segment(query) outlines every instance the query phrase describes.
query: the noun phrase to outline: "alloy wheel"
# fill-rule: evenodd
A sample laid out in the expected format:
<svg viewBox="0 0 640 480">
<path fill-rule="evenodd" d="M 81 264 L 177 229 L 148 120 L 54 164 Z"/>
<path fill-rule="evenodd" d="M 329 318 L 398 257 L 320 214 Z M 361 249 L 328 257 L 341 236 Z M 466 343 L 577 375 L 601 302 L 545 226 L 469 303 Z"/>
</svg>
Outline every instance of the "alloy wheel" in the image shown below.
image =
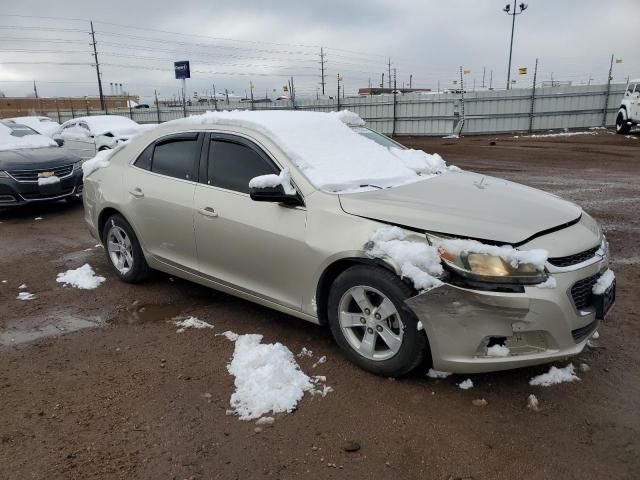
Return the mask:
<svg viewBox="0 0 640 480">
<path fill-rule="evenodd" d="M 126 232 L 120 227 L 113 224 L 107 235 L 107 248 L 111 262 L 121 275 L 125 275 L 130 271 L 133 266 L 133 261 L 132 244 L 130 239 Z"/>
<path fill-rule="evenodd" d="M 340 326 L 349 345 L 359 354 L 368 359 L 376 361 L 386 360 L 394 356 L 400 351 L 404 333 L 399 313 L 391 300 L 378 290 L 368 286 L 354 286 L 345 292 L 340 300 L 338 316 Z"/>
</svg>

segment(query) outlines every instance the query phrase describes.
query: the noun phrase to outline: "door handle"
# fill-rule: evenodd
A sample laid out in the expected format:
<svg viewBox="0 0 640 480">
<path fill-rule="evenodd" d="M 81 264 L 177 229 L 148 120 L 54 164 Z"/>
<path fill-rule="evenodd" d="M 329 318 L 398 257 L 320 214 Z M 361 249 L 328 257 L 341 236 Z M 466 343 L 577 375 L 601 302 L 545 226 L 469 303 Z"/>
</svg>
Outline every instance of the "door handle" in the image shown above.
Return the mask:
<svg viewBox="0 0 640 480">
<path fill-rule="evenodd" d="M 210 207 L 207 207 L 203 208 L 198 210 L 198 211 L 201 215 L 209 217 L 214 218 L 218 217 L 218 213 L 212 208 Z"/>
<path fill-rule="evenodd" d="M 140 198 L 144 197 L 144 194 L 140 188 L 136 188 L 134 189 L 129 191 L 129 192 L 133 197 Z"/>
</svg>

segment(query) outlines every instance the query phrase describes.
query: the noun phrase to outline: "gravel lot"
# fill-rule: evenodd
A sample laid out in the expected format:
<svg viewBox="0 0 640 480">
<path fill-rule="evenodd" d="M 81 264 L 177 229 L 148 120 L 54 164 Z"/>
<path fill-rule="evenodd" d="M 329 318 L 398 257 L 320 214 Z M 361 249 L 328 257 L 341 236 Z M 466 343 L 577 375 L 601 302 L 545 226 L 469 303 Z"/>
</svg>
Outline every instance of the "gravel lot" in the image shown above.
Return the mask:
<svg viewBox="0 0 640 480">
<path fill-rule="evenodd" d="M 530 378 L 549 369 L 543 366 L 502 373 L 471 376 L 476 387 L 465 391 L 456 386 L 467 376 L 452 376 L 443 380 L 426 379 L 424 370 L 396 381 L 370 375 L 345 362 L 326 329 L 160 273 L 139 287 L 120 283 L 110 272 L 103 252 L 84 226 L 82 207 L 63 203 L 0 213 L 0 281 L 0 330 L 0 479 L 217 478 L 288 478 L 545 479 L 633 479 L 640 470 L 640 329 L 633 300 L 640 284 L 640 133 L 625 137 L 596 129 L 592 135 L 534 138 L 505 136 L 452 139 L 401 139 L 407 145 L 441 153 L 448 163 L 541 188 L 577 202 L 602 223 L 611 242 L 614 269 L 618 278 L 618 301 L 593 345 L 572 362 L 589 364 L 591 370 L 578 373 L 582 381 L 545 388 L 528 386 Z M 244 422 L 226 413 L 234 381 L 225 369 L 234 345 L 216 332 L 263 333 L 265 342 L 281 342 L 295 353 L 307 346 L 315 357 L 298 359 L 305 373 L 325 376 L 334 390 L 325 397 L 305 396 L 294 413 L 277 416 L 274 426 L 257 433 L 255 422 Z M 89 262 L 107 281 L 95 290 L 64 288 L 55 281 L 57 273 Z M 214 329 L 179 332 L 167 320 L 177 315 L 193 315 L 214 325 Z M 533 392 L 541 402 L 538 413 L 526 408 L 527 396 Z M 21 283 L 37 298 L 29 301 L 16 300 Z M 346 441 L 357 441 L 361 448 L 355 452 L 343 451 Z M 328 361 L 312 369 L 314 361 L 326 354 Z M 472 404 L 475 399 L 486 399 L 486 407 Z"/>
</svg>

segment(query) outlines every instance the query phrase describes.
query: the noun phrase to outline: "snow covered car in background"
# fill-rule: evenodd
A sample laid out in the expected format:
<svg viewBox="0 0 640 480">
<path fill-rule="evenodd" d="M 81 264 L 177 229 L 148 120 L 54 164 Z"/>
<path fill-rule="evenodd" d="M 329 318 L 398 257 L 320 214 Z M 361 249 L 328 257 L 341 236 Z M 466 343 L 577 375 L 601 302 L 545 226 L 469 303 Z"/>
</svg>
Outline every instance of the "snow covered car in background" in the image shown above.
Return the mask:
<svg viewBox="0 0 640 480">
<path fill-rule="evenodd" d="M 351 361 L 374 373 L 389 376 L 405 374 L 427 359 L 436 370 L 460 373 L 493 371 L 543 363 L 580 353 L 616 298 L 614 276 L 608 268 L 608 245 L 597 222 L 577 206 L 554 195 L 517 184 L 448 166 L 440 156 L 408 149 L 365 127 L 362 119 L 350 112 L 329 113 L 269 111 L 212 113 L 169 122 L 138 137 L 116 152 L 104 152 L 85 164 L 85 219 L 93 235 L 102 242 L 115 274 L 128 283 L 140 282 L 151 267 L 255 302 L 312 322 L 329 325 L 336 341 Z"/>
<path fill-rule="evenodd" d="M 66 199 L 71 200 L 80 200 L 82 193 L 82 178 L 81 159 L 60 146 L 51 138 L 37 133 L 29 127 L 12 122 L 0 122 L 0 208 L 17 206 L 29 203 Z"/>
<path fill-rule="evenodd" d="M 629 80 L 616 119 L 616 132 L 622 134 L 628 134 L 632 126 L 640 124 L 640 78 Z"/>
<path fill-rule="evenodd" d="M 17 117 L 5 119 L 7 121 L 28 126 L 29 127 L 39 133 L 51 137 L 60 128 L 60 124 L 45 116 L 26 116 L 24 117 Z"/>
<path fill-rule="evenodd" d="M 92 158 L 99 151 L 113 148 L 150 128 L 141 125 L 126 117 L 114 115 L 91 116 L 80 117 L 64 122 L 52 137 L 64 140 L 65 148 L 84 159 Z"/>
</svg>

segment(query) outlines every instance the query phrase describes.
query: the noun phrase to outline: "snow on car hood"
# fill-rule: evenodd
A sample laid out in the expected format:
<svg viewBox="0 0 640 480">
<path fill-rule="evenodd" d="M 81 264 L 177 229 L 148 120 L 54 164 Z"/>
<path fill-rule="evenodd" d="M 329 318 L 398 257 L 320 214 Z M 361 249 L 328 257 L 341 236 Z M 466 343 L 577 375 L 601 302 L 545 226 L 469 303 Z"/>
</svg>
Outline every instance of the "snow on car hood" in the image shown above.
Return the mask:
<svg viewBox="0 0 640 480">
<path fill-rule="evenodd" d="M 448 172 L 428 180 L 394 188 L 339 196 L 343 210 L 351 214 L 385 222 L 443 234 L 515 244 L 521 242 L 542 231 L 569 223 L 579 218 L 582 212 L 579 206 L 546 192 L 497 178 L 468 172 Z"/>
</svg>

